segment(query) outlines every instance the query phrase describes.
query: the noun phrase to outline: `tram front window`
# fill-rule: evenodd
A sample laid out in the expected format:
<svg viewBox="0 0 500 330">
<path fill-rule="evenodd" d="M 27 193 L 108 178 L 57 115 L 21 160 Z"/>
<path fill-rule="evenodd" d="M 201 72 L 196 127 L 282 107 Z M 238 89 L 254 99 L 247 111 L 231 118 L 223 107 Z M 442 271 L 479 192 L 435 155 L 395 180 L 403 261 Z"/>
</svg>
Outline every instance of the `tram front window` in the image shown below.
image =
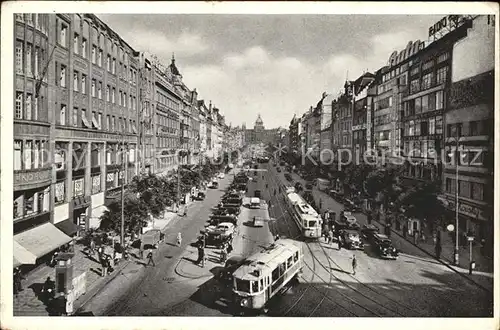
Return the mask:
<svg viewBox="0 0 500 330">
<path fill-rule="evenodd" d="M 316 221 L 309 221 L 308 223 L 308 227 L 311 227 L 309 228 L 314 227 L 316 226 Z"/>
<path fill-rule="evenodd" d="M 259 281 L 251 281 L 252 293 L 255 293 L 259 291 L 258 282 Z"/>
<path fill-rule="evenodd" d="M 246 280 L 244 280 L 236 279 L 236 290 L 241 292 L 250 293 L 250 281 Z"/>
</svg>

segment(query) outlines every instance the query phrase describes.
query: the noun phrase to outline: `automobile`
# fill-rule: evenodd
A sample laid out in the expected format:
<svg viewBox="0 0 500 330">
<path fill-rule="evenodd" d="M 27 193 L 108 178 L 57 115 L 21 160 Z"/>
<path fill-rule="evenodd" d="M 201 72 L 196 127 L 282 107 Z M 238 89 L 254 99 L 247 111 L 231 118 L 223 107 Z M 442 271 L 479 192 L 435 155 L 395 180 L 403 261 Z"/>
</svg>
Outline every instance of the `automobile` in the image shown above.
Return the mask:
<svg viewBox="0 0 500 330">
<path fill-rule="evenodd" d="M 223 207 L 219 207 L 212 210 L 212 214 L 215 215 L 224 215 L 222 216 L 229 215 L 239 215 L 240 211 L 240 207 L 226 206 L 221 206 Z"/>
<path fill-rule="evenodd" d="M 206 196 L 206 195 L 205 191 L 200 191 L 196 194 L 195 198 L 198 200 L 204 200 Z"/>
<path fill-rule="evenodd" d="M 342 246 L 348 249 L 359 249 L 363 250 L 364 246 L 363 242 L 362 242 L 359 234 L 358 231 L 350 229 L 344 229 L 346 230 L 342 230 L 340 237 L 341 237 L 341 243 L 340 241 L 341 246 Z"/>
<path fill-rule="evenodd" d="M 259 168 L 259 165 L 257 164 L 252 167 L 255 169 L 255 170 Z"/>
<path fill-rule="evenodd" d="M 363 225 L 360 231 L 361 233 L 362 238 L 363 238 L 368 241 L 372 241 L 375 234 L 379 232 L 379 228 L 377 226 L 370 224 L 366 225 Z"/>
<path fill-rule="evenodd" d="M 238 198 L 225 198 L 221 200 L 222 204 L 221 207 L 227 206 L 236 207 L 234 206 L 238 207 L 242 205 L 243 199 L 240 197 L 236 197 Z"/>
<path fill-rule="evenodd" d="M 341 222 L 345 223 L 349 229 L 353 229 L 357 230 L 360 229 L 360 226 L 355 217 L 349 212 L 343 212 L 341 216 Z"/>
<path fill-rule="evenodd" d="M 215 226 L 221 223 L 228 222 L 232 223 L 232 224 L 236 225 L 237 221 L 237 216 L 235 215 L 211 215 L 209 221 L 212 226 Z"/>
<path fill-rule="evenodd" d="M 346 210 L 353 212 L 357 212 L 361 211 L 360 207 L 351 200 L 346 198 L 343 203 Z"/>
<path fill-rule="evenodd" d="M 233 223 L 227 222 L 221 222 L 223 223 L 219 223 L 219 224 L 215 229 L 216 232 L 223 236 L 233 236 L 234 234 L 235 227 Z"/>
<path fill-rule="evenodd" d="M 256 197 L 254 197 L 250 199 L 249 207 L 252 208 L 260 208 L 260 198 Z"/>
<path fill-rule="evenodd" d="M 280 167 L 277 167 L 277 172 L 279 173 L 283 172 L 282 171 Z"/>
<path fill-rule="evenodd" d="M 233 278 L 232 274 L 242 265 L 243 265 L 246 259 L 242 256 L 237 255 L 229 258 L 226 262 L 223 268 L 217 275 L 217 279 L 222 282 L 228 284 L 232 283 L 233 279 Z"/>
<path fill-rule="evenodd" d="M 218 178 L 220 179 L 224 179 L 225 175 L 224 173 L 219 173 Z"/>
<path fill-rule="evenodd" d="M 256 227 L 263 227 L 264 225 L 264 220 L 265 222 L 264 218 L 260 217 L 254 217 L 253 220 L 253 226 Z"/>
<path fill-rule="evenodd" d="M 293 181 L 292 177 L 290 173 L 285 173 L 284 176 L 288 181 Z"/>
<path fill-rule="evenodd" d="M 224 225 L 222 223 L 216 226 L 212 225 L 205 228 L 206 229 L 199 232 L 205 237 L 205 246 L 213 246 L 217 248 L 221 248 L 225 244 L 231 242 L 233 238 L 233 234 L 229 234 L 230 230 L 225 224 L 223 228 L 219 228 L 220 225 Z M 234 225 L 232 231 L 234 234 Z"/>
<path fill-rule="evenodd" d="M 254 193 L 254 197 L 261 198 L 261 194 L 262 196 L 261 191 L 262 190 L 255 190 Z"/>
<path fill-rule="evenodd" d="M 300 182 L 296 182 L 294 186 L 294 187 L 296 191 L 300 191 L 303 190 L 303 187 L 301 183 Z"/>
<path fill-rule="evenodd" d="M 398 256 L 398 252 L 396 248 L 392 245 L 392 241 L 388 238 L 388 236 L 378 233 L 377 233 L 373 235 L 373 246 L 374 248 L 380 256 L 381 258 L 386 259 L 390 259 L 395 260 Z"/>
<path fill-rule="evenodd" d="M 305 191 L 303 195 L 304 200 L 308 203 L 310 204 L 314 202 L 314 198 L 311 191 Z"/>
<path fill-rule="evenodd" d="M 312 190 L 313 188 L 313 184 L 309 182 L 307 184 L 306 182 L 305 189 L 308 190 Z"/>
</svg>

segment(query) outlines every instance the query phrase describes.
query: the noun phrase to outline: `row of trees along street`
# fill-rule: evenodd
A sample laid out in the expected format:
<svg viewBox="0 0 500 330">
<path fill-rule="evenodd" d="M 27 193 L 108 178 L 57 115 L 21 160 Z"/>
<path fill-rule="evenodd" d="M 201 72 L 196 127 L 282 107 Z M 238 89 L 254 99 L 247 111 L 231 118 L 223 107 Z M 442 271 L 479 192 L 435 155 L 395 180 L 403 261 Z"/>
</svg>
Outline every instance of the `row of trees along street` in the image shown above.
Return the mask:
<svg viewBox="0 0 500 330">
<path fill-rule="evenodd" d="M 124 217 L 125 231 L 126 235 L 131 235 L 133 240 L 136 235 L 140 234 L 141 228 L 147 225 L 147 221 L 152 217 L 161 217 L 168 208 L 179 203 L 178 198 L 178 183 L 181 198 L 191 191 L 192 187 L 200 187 L 202 182 L 210 179 L 217 173 L 224 169 L 227 163 L 228 156 L 219 162 L 212 163 L 208 160 L 200 164 L 198 168 L 191 169 L 190 167 L 181 166 L 180 171 L 170 176 L 161 176 L 154 174 L 148 174 L 135 176 L 130 183 L 127 188 L 124 195 Z M 117 197 L 108 207 L 101 217 L 100 230 L 108 232 L 112 232 L 119 233 L 121 224 L 121 199 Z M 180 173 L 180 183 L 177 177 Z"/>
</svg>

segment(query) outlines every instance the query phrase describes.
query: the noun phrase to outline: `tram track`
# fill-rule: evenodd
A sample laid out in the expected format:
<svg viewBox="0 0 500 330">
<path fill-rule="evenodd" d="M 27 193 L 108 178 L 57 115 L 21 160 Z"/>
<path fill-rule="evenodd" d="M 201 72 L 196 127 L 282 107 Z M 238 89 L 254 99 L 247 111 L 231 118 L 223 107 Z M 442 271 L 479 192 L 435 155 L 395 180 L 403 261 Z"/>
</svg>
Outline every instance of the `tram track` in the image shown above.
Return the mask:
<svg viewBox="0 0 500 330">
<path fill-rule="evenodd" d="M 329 296 L 326 292 L 322 292 L 322 291 L 315 287 L 315 283 L 311 282 L 314 277 L 318 277 L 322 281 L 331 287 L 332 281 L 332 276 L 331 272 L 328 272 L 330 275 L 328 283 L 321 277 L 316 270 L 316 263 L 313 258 L 313 267 L 304 262 L 304 263 L 311 271 L 313 275 L 310 281 L 303 279 L 307 283 L 309 284 L 304 291 L 298 298 L 292 306 L 282 315 L 285 316 L 301 301 L 310 288 L 312 288 L 318 292 L 322 293 L 322 298 L 316 305 L 313 309 L 308 316 L 312 316 L 324 302 L 326 298 L 329 302 L 332 302 L 341 309 L 346 312 L 352 316 L 358 316 L 349 309 L 343 306 Z M 282 202 L 278 196 L 276 200 L 281 212 L 282 216 L 290 213 L 287 209 L 282 206 Z M 271 180 L 275 185 L 279 188 L 284 190 L 286 188 L 280 184 L 277 178 L 270 174 Z M 287 227 L 288 232 L 292 233 L 290 226 L 287 221 L 284 221 Z M 299 231 L 298 237 L 302 237 L 301 236 Z M 304 242 L 308 247 L 307 242 Z"/>
</svg>

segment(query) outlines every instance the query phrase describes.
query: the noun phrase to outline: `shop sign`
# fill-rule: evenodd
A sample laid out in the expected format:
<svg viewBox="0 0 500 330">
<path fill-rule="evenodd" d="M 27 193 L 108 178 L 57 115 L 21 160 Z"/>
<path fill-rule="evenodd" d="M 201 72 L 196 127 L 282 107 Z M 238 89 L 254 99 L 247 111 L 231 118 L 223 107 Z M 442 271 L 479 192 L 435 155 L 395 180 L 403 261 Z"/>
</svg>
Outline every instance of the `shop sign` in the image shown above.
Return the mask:
<svg viewBox="0 0 500 330">
<path fill-rule="evenodd" d="M 483 212 L 480 208 L 467 204 L 459 202 L 459 206 L 458 209 L 459 213 L 463 214 L 472 218 L 473 218 L 486 221 L 487 219 L 484 217 Z M 455 210 L 455 201 L 450 200 L 448 205 L 449 209 L 454 210 Z"/>
<path fill-rule="evenodd" d="M 465 18 L 461 15 L 449 15 L 444 17 L 429 28 L 429 37 L 431 37 L 438 33 L 445 28 L 449 30 L 446 32 L 450 32 L 455 29 L 463 23 L 464 19 Z"/>
<path fill-rule="evenodd" d="M 43 183 L 51 178 L 51 171 L 50 169 L 47 169 L 43 170 L 36 170 L 28 172 L 25 172 L 15 173 L 14 178 L 14 183 L 15 185 L 19 185 L 34 184 Z"/>
</svg>

